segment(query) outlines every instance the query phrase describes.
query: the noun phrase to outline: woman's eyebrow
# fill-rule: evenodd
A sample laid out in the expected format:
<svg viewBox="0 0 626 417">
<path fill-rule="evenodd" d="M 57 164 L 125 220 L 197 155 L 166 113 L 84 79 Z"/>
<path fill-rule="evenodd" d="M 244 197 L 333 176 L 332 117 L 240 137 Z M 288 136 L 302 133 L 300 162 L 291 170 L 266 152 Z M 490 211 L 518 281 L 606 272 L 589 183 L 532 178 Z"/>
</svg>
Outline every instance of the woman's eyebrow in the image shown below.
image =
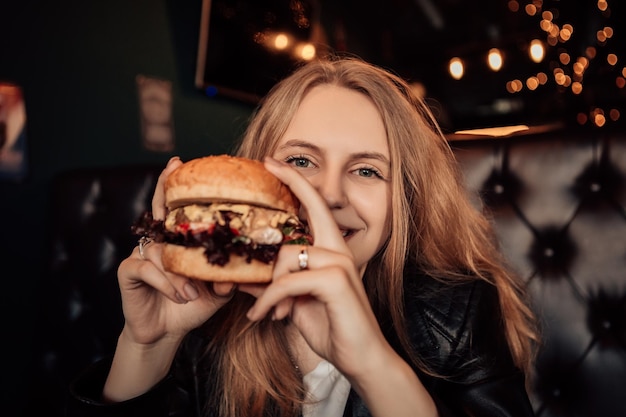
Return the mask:
<svg viewBox="0 0 626 417">
<path fill-rule="evenodd" d="M 351 155 L 352 159 L 373 159 L 378 160 L 382 162 L 387 165 L 391 165 L 389 160 L 384 154 L 377 152 L 359 152 Z"/>
<path fill-rule="evenodd" d="M 296 147 L 307 148 L 315 151 L 319 151 L 319 147 L 309 142 L 303 140 L 297 139 L 293 139 L 286 142 L 277 148 L 277 150 L 280 150 L 291 147 Z"/>
</svg>

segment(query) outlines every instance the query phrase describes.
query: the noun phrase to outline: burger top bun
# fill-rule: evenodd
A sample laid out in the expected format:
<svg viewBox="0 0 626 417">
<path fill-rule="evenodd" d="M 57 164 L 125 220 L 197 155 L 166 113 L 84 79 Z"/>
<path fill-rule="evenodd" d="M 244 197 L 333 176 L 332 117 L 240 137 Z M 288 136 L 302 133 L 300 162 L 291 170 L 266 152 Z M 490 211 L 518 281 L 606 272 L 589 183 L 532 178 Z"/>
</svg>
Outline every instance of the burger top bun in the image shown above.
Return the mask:
<svg viewBox="0 0 626 417">
<path fill-rule="evenodd" d="M 279 180 L 265 168 L 262 162 L 245 158 L 226 155 L 215 155 L 193 159 L 181 165 L 168 176 L 165 185 L 165 200 L 167 207 L 171 209 L 192 203 L 201 203 L 224 202 L 242 203 L 281 210 L 296 215 L 299 207 L 299 202 L 286 185 Z"/>
</svg>

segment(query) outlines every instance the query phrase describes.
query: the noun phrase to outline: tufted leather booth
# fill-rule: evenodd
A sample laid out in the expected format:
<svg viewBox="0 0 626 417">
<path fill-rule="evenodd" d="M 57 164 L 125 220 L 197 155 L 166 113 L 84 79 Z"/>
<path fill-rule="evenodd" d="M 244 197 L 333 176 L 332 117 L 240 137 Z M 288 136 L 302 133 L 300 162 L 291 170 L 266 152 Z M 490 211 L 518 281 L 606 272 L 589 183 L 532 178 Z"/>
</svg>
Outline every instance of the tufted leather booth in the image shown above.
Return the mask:
<svg viewBox="0 0 626 417">
<path fill-rule="evenodd" d="M 129 256 L 138 239 L 131 235 L 129 226 L 150 204 L 151 197 L 162 166 L 132 166 L 130 167 L 80 169 L 62 173 L 54 179 L 50 192 L 50 228 L 48 243 L 49 250 L 46 271 L 41 279 L 40 318 L 31 390 L 24 414 L 28 416 L 62 416 L 69 381 L 88 364 L 113 352 L 123 321 L 117 279 L 117 268 L 122 259 Z"/>
<path fill-rule="evenodd" d="M 543 344 L 535 367 L 534 386 L 531 397 L 537 415 L 543 417 L 626 416 L 626 136 L 585 132 L 577 135 L 565 132 L 553 132 L 533 136 L 452 143 L 462 167 L 468 187 L 482 197 L 478 200 L 492 216 L 502 248 L 512 265 L 525 280 L 531 295 L 534 311 L 541 320 Z"/>
<path fill-rule="evenodd" d="M 483 139 L 451 141 L 469 188 L 477 193 L 476 204 L 482 206 L 493 218 L 503 250 L 513 266 L 524 278 L 532 297 L 533 307 L 541 321 L 544 342 L 537 361 L 531 398 L 538 416 L 626 417 L 626 175 L 626 135 L 587 132 L 575 134 L 560 131 L 498 139 Z M 137 241 L 129 232 L 129 225 L 148 205 L 160 167 L 138 166 L 134 167 L 85 169 L 64 173 L 54 180 L 52 191 L 50 250 L 42 297 L 41 345 L 36 358 L 30 415 L 61 415 L 68 381 L 89 363 L 112 352 L 122 321 L 116 273 L 120 260 L 128 255 Z"/>
</svg>

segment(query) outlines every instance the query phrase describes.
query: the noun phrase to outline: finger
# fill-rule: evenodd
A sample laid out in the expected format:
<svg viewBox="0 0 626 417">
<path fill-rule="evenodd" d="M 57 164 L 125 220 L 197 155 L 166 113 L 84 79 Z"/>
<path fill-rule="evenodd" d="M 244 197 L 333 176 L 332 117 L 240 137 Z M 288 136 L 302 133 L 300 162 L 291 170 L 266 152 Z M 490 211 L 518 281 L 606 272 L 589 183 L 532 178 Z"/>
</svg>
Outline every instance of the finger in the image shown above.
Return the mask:
<svg viewBox="0 0 626 417">
<path fill-rule="evenodd" d="M 304 270 L 308 268 L 308 251 L 307 246 L 294 247 L 290 245 L 291 247 L 283 249 L 283 255 L 278 257 L 284 261 L 280 262 L 278 258 L 273 271 L 273 281 L 279 280 L 283 274 L 287 274 L 290 272 L 295 272 Z M 291 296 L 278 302 L 274 309 L 272 316 L 272 320 L 281 320 L 290 315 L 294 304 L 294 299 Z M 291 260 L 293 257 L 292 252 L 297 249 L 297 264 L 292 265 L 292 262 L 286 261 L 285 260 Z"/>
<path fill-rule="evenodd" d="M 326 304 L 330 300 L 326 299 L 333 294 L 345 294 L 346 288 L 345 287 L 348 283 L 347 279 L 337 279 L 337 273 L 340 272 L 340 268 L 331 267 L 323 270 L 325 276 L 332 276 L 332 279 L 325 279 L 320 277 L 319 270 L 312 271 L 308 270 L 293 274 L 289 274 L 281 278 L 270 285 L 261 297 L 259 297 L 253 306 L 248 312 L 247 317 L 252 321 L 260 320 L 266 316 L 282 302 L 290 298 L 293 300 L 302 297 L 308 298 L 312 297 Z M 282 308 L 286 308 L 281 306 L 280 314 L 284 314 Z M 278 319 L 278 313 L 274 316 Z M 291 305 L 289 311 L 294 307 Z"/>
<path fill-rule="evenodd" d="M 123 288 L 128 287 L 132 288 L 143 285 L 148 285 L 159 292 L 168 299 L 178 304 L 184 304 L 188 301 L 182 297 L 180 293 L 157 267 L 151 262 L 143 260 L 137 257 L 129 257 L 120 263 L 118 270 L 118 274 L 120 281 L 120 286 Z"/>
<path fill-rule="evenodd" d="M 274 311 L 272 315 L 272 320 L 281 320 L 291 315 L 292 310 L 294 305 L 294 301 L 295 301 L 293 297 L 289 297 L 278 302 L 276 306 L 274 307 Z"/>
<path fill-rule="evenodd" d="M 281 277 L 287 274 L 309 269 L 313 270 L 333 266 L 338 266 L 347 271 L 356 271 L 350 254 L 340 253 L 315 246 L 297 245 L 282 245 L 276 260 L 273 271 L 273 281 L 277 281 Z M 361 279 L 355 272 L 355 278 Z"/>
<path fill-rule="evenodd" d="M 178 156 L 173 156 L 168 162 L 165 168 L 159 176 L 156 186 L 152 201 L 152 215 L 155 220 L 164 220 L 166 213 L 164 187 L 165 182 L 168 176 L 183 163 Z"/>
<path fill-rule="evenodd" d="M 156 243 L 152 243 L 144 246 L 142 258 L 138 247 L 134 250 L 133 255 L 136 254 L 139 260 L 151 265 L 160 273 L 175 291 L 174 297 L 174 301 L 184 302 L 193 301 L 199 297 L 198 287 L 193 281 L 186 277 L 171 273 L 165 272 L 161 260 L 161 256 L 163 245 Z M 170 292 L 164 292 L 167 296 Z M 162 288 L 156 288 L 160 290 Z"/>
<path fill-rule="evenodd" d="M 274 313 L 272 317 L 275 320 L 281 320 L 289 315 L 291 311 L 293 304 L 293 298 L 289 298 L 279 302 L 275 309 Z M 238 290 L 249 294 L 257 298 L 263 295 L 264 292 L 268 285 L 266 284 L 242 284 L 238 286 Z"/>
<path fill-rule="evenodd" d="M 314 244 L 345 253 L 349 251 L 347 246 L 325 201 L 308 180 L 297 171 L 288 165 L 280 162 L 268 156 L 265 160 L 265 167 L 273 174 L 289 187 L 306 209 L 309 217 L 308 222 L 314 238 Z"/>
<path fill-rule="evenodd" d="M 232 283 L 215 282 L 214 284 L 213 282 L 213 291 L 214 291 L 216 295 L 223 297 L 229 296 L 233 293 L 236 288 L 236 285 Z"/>
</svg>

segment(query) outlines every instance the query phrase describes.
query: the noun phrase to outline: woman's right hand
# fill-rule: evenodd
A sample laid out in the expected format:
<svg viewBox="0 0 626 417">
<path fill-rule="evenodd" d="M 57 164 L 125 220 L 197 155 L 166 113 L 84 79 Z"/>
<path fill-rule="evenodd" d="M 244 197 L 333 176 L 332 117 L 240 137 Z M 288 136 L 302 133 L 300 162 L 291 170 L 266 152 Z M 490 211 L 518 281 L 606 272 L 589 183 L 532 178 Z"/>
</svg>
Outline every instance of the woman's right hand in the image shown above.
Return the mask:
<svg viewBox="0 0 626 417">
<path fill-rule="evenodd" d="M 118 270 L 118 279 L 121 292 L 126 334 L 133 341 L 140 344 L 153 344 L 164 338 L 180 339 L 191 330 L 201 325 L 229 300 L 233 289 L 233 284 L 214 285 L 213 295 L 207 288 L 206 283 L 164 271 L 161 259 L 161 252 L 164 244 L 153 242 L 143 246 L 143 257 L 138 247 L 133 250 L 132 254 L 121 263 Z M 178 157 L 173 157 L 168 163 L 166 167 L 159 176 L 152 202 L 152 211 L 154 220 L 164 220 L 166 213 L 164 190 L 164 184 L 169 174 L 182 164 Z"/>
<path fill-rule="evenodd" d="M 146 392 L 166 375 L 170 367 L 179 344 L 188 332 L 204 323 L 232 297 L 234 284 L 213 284 L 213 291 L 209 291 L 208 284 L 164 271 L 160 256 L 164 244 L 153 242 L 143 246 L 142 254 L 137 246 L 128 258 L 122 261 L 118 269 L 118 280 L 121 293 L 125 325 L 119 338 L 113 362 L 103 392 L 103 399 L 113 402 L 123 401 Z M 152 202 L 152 211 L 154 220 L 164 220 L 166 213 L 164 190 L 164 184 L 169 174 L 183 163 L 176 157 L 171 159 L 159 177 Z"/>
</svg>

